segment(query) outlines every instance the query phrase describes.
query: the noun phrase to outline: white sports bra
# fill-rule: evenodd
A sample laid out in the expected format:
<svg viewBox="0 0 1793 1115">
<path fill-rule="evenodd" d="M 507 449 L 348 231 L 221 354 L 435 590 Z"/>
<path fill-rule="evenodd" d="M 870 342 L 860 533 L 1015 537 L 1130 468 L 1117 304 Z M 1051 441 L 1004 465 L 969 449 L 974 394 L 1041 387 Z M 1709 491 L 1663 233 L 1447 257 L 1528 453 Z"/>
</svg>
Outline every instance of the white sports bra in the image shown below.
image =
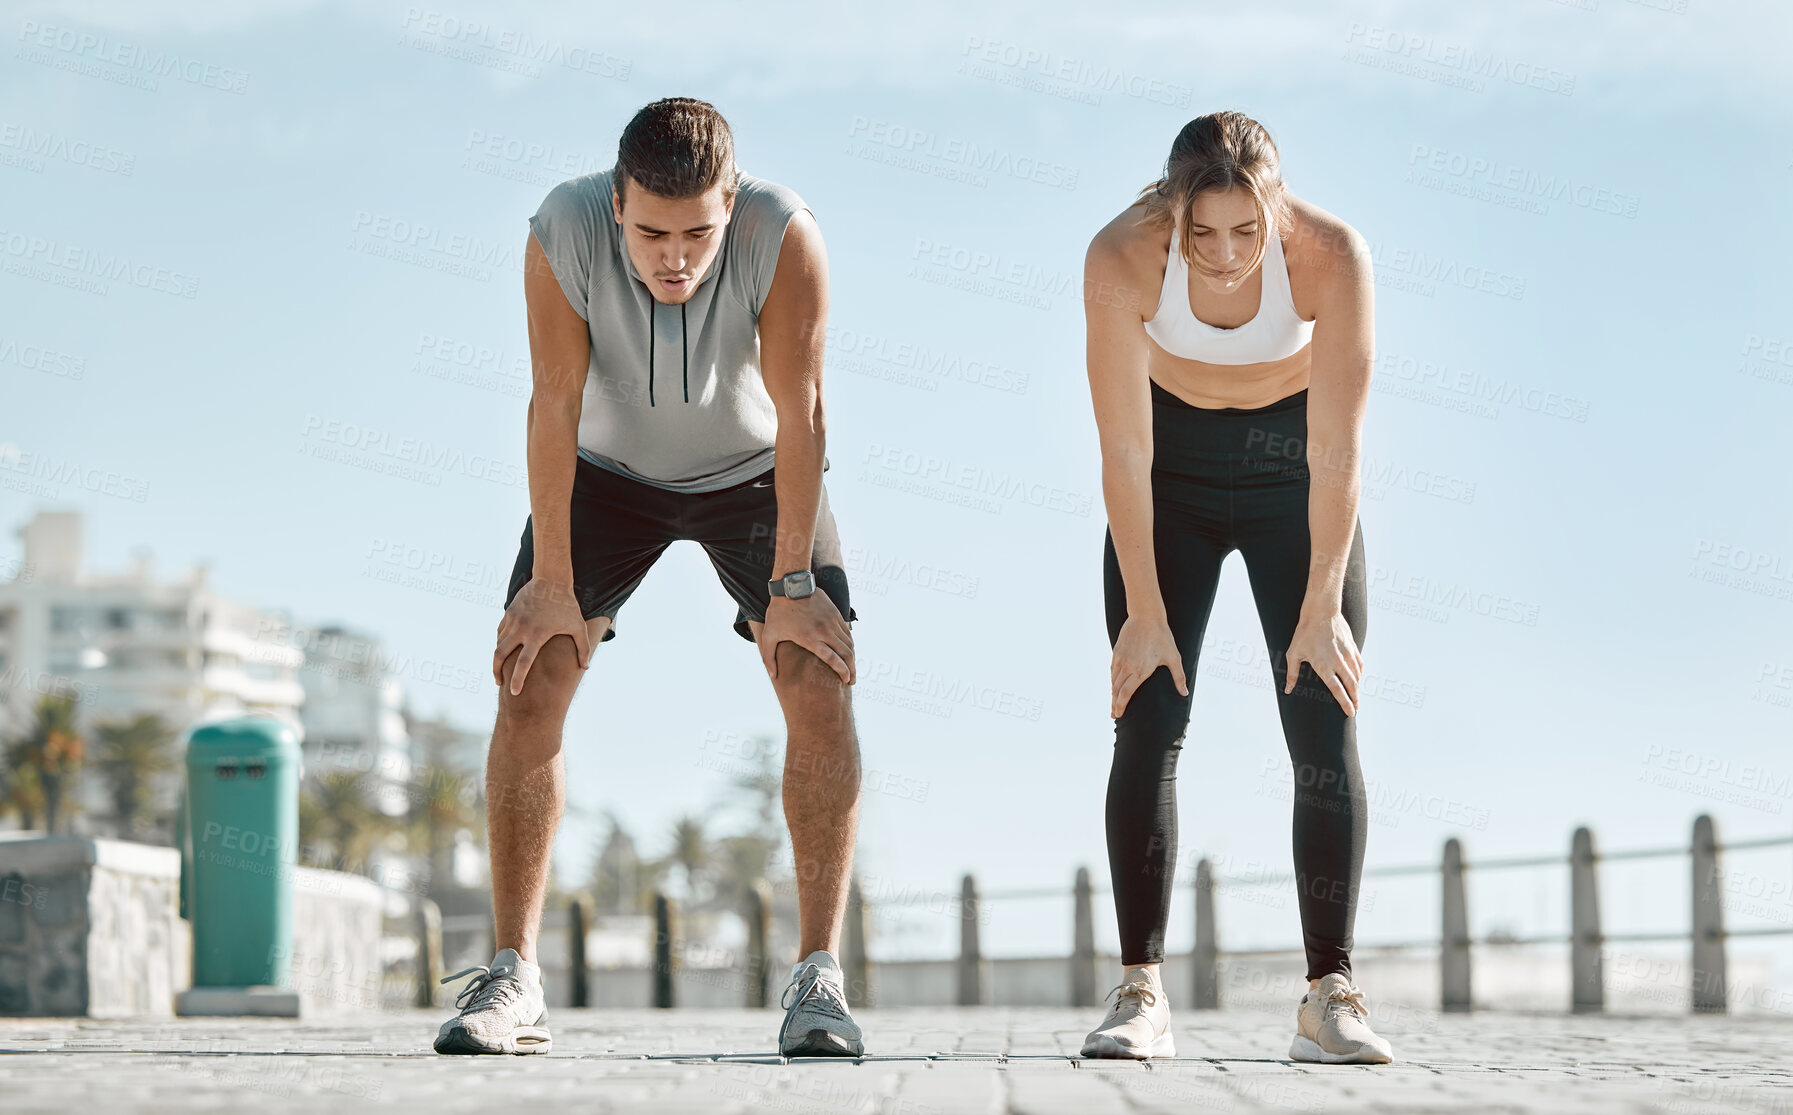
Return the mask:
<svg viewBox="0 0 1793 1115">
<path fill-rule="evenodd" d="M 1188 296 L 1189 269 L 1179 249 L 1178 231 L 1173 227 L 1160 301 L 1154 317 L 1144 323 L 1147 334 L 1171 355 L 1214 364 L 1249 364 L 1281 360 L 1295 354 L 1310 342 L 1314 322 L 1301 319 L 1294 305 L 1280 236 L 1270 235 L 1260 266 L 1263 274 L 1259 307 L 1253 319 L 1235 328 L 1222 328 L 1202 321 L 1194 315 Z"/>
</svg>

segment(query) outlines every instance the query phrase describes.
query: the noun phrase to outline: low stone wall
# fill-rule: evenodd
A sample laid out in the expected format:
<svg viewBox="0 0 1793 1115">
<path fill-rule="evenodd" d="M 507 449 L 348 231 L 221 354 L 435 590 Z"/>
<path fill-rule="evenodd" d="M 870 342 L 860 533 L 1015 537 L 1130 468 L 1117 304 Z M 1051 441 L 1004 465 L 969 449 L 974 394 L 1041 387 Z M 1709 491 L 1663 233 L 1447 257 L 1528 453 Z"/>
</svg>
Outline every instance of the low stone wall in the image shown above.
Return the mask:
<svg viewBox="0 0 1793 1115">
<path fill-rule="evenodd" d="M 191 937 L 179 914 L 180 855 L 176 849 L 76 836 L 41 837 L 9 834 L 0 838 L 0 1015 L 118 1017 L 172 1015 L 174 993 L 190 981 Z"/>
<path fill-rule="evenodd" d="M 290 973 L 291 988 L 299 993 L 301 1016 L 347 1010 L 376 1010 L 381 1008 L 383 972 L 381 953 L 385 897 L 381 886 L 364 876 L 300 867 L 293 870 L 294 917 L 293 948 Z"/>
<path fill-rule="evenodd" d="M 0 835 L 0 1015 L 26 1016 L 151 1017 L 172 1015 L 175 994 L 191 985 L 192 939 L 189 924 L 179 917 L 180 854 L 176 849 L 76 836 L 44 836 Z M 300 867 L 293 870 L 294 926 L 290 981 L 305 1015 L 381 1007 L 381 942 L 385 892 L 362 876 Z"/>
</svg>

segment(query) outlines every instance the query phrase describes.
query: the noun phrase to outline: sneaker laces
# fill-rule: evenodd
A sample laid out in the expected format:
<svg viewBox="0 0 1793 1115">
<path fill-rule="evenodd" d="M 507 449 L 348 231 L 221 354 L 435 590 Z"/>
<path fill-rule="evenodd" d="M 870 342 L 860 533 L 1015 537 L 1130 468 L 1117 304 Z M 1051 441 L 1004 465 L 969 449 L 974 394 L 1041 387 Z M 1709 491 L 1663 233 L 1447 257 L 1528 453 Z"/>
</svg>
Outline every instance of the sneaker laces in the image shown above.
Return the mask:
<svg viewBox="0 0 1793 1115">
<path fill-rule="evenodd" d="M 455 1004 L 463 1013 L 501 1003 L 508 1005 L 521 995 L 520 980 L 503 978 L 516 976 L 514 969 L 506 968 L 495 970 L 487 966 L 474 966 L 444 978 L 438 982 L 446 984 L 470 975 L 474 978 L 457 994 Z"/>
<path fill-rule="evenodd" d="M 1334 986 L 1327 996 L 1327 1001 L 1323 1009 L 1326 1017 L 1339 1012 L 1340 1008 L 1334 1008 L 1333 1002 L 1342 1003 L 1363 1020 L 1368 1021 L 1368 1014 L 1363 992 L 1352 984 L 1344 986 Z"/>
<path fill-rule="evenodd" d="M 1138 1009 L 1139 1013 L 1143 1013 L 1145 1007 L 1156 1005 L 1160 996 L 1150 983 L 1140 980 L 1122 982 L 1103 997 L 1105 1002 L 1110 994 L 1116 996 L 1111 1016 L 1118 1016 L 1123 1006 L 1123 1000 L 1130 998 L 1138 1000 L 1140 1005 Z"/>
<path fill-rule="evenodd" d="M 788 1011 L 806 1003 L 822 1014 L 839 1021 L 847 1021 L 846 1005 L 840 990 L 833 981 L 825 977 L 819 966 L 810 964 L 790 983 L 781 996 L 780 1006 Z M 797 993 L 793 1000 L 792 995 L 793 990 Z"/>
</svg>

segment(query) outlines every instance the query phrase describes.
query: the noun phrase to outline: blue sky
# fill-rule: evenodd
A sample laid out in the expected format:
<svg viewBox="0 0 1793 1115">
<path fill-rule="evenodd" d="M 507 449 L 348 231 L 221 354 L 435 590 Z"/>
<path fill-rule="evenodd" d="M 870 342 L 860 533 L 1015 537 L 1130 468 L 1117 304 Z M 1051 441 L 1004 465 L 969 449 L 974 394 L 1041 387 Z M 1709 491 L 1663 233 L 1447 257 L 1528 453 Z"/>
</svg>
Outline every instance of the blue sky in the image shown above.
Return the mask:
<svg viewBox="0 0 1793 1115">
<path fill-rule="evenodd" d="M 408 659 L 413 703 L 489 726 L 491 638 L 523 523 L 527 352 L 519 263 L 529 216 L 556 181 L 611 165 L 618 129 L 641 103 L 672 94 L 713 100 L 735 127 L 742 169 L 794 187 L 815 211 L 830 247 L 829 486 L 860 614 L 858 719 L 868 777 L 860 864 L 879 893 L 952 888 L 970 870 L 990 889 L 1066 885 L 1078 863 L 1107 878 L 1100 810 L 1110 750 L 1099 459 L 1084 370 L 1078 278 L 1087 239 L 1157 173 L 1177 128 L 1198 113 L 1234 107 L 1264 122 L 1279 145 L 1290 190 L 1353 224 L 1376 253 L 1378 352 L 1361 513 L 1372 579 L 1360 752 L 1372 792 L 1371 865 L 1434 860 L 1453 834 L 1473 857 L 1565 851 L 1578 823 L 1608 848 L 1681 844 L 1703 809 L 1733 838 L 1785 834 L 1793 817 L 1793 548 L 1785 481 L 1793 376 L 1788 189 L 1793 180 L 1787 11 L 1768 4 L 1529 0 L 1516 4 L 1182 5 L 1178 14 L 1109 19 L 1085 5 L 914 5 L 848 16 L 784 4 L 680 8 L 316 3 L 13 5 L 0 83 L 0 444 L 139 482 L 142 501 L 68 485 L 0 488 L 0 562 L 18 555 L 11 531 L 40 506 L 85 510 L 92 568 L 117 569 L 146 546 L 163 576 L 209 561 L 215 583 L 244 601 L 373 630 Z M 701 550 L 672 548 L 624 610 L 566 727 L 573 816 L 561 831 L 560 867 L 580 877 L 604 809 L 658 851 L 677 816 L 711 803 L 752 734 L 783 731 L 773 694 Z M 1207 853 L 1235 872 L 1288 869 L 1287 765 L 1250 590 L 1236 555 L 1224 569 L 1181 767 L 1183 871 Z M 1609 883 L 1609 931 L 1684 926 L 1685 863 Z M 1548 875 L 1472 889 L 1477 928 L 1558 929 L 1562 879 Z M 1359 920 L 1360 941 L 1413 939 L 1436 926 L 1432 884 L 1389 881 Z M 1069 941 L 1064 905 L 999 908 L 990 932 L 999 951 L 1055 950 Z M 964 471 L 1049 485 L 1051 505 L 999 498 L 966 507 L 939 475 Z M 1292 911 L 1236 902 L 1221 927 L 1236 944 L 1298 942 Z M 1793 923 L 1785 849 L 1735 862 L 1782 886 L 1750 923 Z M 950 940 L 926 918 L 890 939 L 926 952 Z"/>
</svg>

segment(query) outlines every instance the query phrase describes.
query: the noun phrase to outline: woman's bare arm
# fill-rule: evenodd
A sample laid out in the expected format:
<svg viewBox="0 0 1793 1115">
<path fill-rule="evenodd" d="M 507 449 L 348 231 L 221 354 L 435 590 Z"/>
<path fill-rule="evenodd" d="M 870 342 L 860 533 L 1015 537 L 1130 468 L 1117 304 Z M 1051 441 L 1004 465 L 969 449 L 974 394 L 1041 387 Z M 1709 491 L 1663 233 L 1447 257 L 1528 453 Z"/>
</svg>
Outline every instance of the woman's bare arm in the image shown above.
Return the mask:
<svg viewBox="0 0 1793 1115">
<path fill-rule="evenodd" d="M 1131 274 L 1120 242 L 1122 230 L 1111 224 L 1094 238 L 1085 258 L 1086 362 L 1102 457 L 1102 486 L 1109 524 L 1126 588 L 1129 614 L 1163 620 L 1166 611 L 1159 588 L 1153 545 L 1153 511 L 1150 473 L 1154 454 L 1151 401 L 1147 363 L 1148 351 L 1137 278 Z"/>
<path fill-rule="evenodd" d="M 1311 346 L 1307 459 L 1311 481 L 1309 515 L 1313 557 L 1302 611 L 1328 615 L 1339 612 L 1346 565 L 1355 531 L 1361 488 L 1362 434 L 1374 361 L 1374 287 L 1369 249 L 1360 236 L 1341 224 L 1335 235 L 1325 236 L 1315 250 L 1326 260 L 1321 282 L 1316 285 L 1317 300 Z"/>
<path fill-rule="evenodd" d="M 1308 663 L 1348 716 L 1356 714 L 1364 665 L 1357 643 L 1362 633 L 1353 631 L 1342 615 L 1343 587 L 1357 524 L 1360 488 L 1362 430 L 1374 357 L 1373 324 L 1373 279 L 1369 252 L 1361 237 L 1331 216 L 1322 214 L 1314 229 L 1318 245 L 1310 256 L 1318 265 L 1307 412 L 1311 556 L 1302 607 L 1285 660 L 1284 693 L 1294 692 L 1302 664 Z"/>
<path fill-rule="evenodd" d="M 1111 663 L 1111 715 L 1120 718 L 1135 691 L 1161 666 L 1166 668 L 1181 695 L 1189 693 L 1180 649 L 1171 630 L 1159 583 L 1155 555 L 1151 472 L 1154 454 L 1147 340 L 1144 330 L 1144 306 L 1156 306 L 1156 297 L 1146 297 L 1145 264 L 1133 262 L 1127 248 L 1137 210 L 1129 210 L 1095 237 L 1087 253 L 1085 266 L 1086 360 L 1103 461 L 1103 496 L 1127 599 L 1128 614 L 1116 638 Z"/>
</svg>

